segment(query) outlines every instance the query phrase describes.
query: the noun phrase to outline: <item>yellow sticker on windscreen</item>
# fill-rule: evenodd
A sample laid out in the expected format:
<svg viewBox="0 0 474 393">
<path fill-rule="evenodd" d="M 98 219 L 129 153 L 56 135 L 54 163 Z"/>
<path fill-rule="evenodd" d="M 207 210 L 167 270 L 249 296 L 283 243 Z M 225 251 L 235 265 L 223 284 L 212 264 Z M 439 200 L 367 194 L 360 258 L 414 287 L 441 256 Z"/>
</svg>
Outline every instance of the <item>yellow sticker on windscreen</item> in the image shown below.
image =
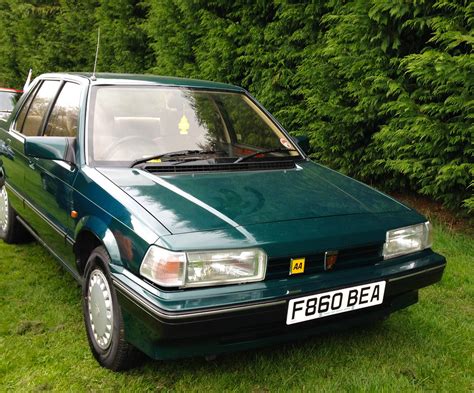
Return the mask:
<svg viewBox="0 0 474 393">
<path fill-rule="evenodd" d="M 184 134 L 184 135 L 188 134 L 188 131 L 190 127 L 189 121 L 185 115 L 183 115 L 180 120 L 178 127 L 180 131 L 180 134 Z"/>
<path fill-rule="evenodd" d="M 297 258 L 295 259 L 291 259 L 290 266 L 290 275 L 303 273 L 305 268 L 305 258 Z"/>
</svg>

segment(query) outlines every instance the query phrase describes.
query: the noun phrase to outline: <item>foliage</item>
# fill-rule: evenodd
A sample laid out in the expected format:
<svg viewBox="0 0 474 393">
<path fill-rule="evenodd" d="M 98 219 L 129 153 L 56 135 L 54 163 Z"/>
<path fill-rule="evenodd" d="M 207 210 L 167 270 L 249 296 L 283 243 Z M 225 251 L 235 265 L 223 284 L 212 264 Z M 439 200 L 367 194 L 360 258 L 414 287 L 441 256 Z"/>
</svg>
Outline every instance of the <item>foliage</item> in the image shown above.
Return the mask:
<svg viewBox="0 0 474 393">
<path fill-rule="evenodd" d="M 306 134 L 310 138 L 313 157 L 323 163 L 368 182 L 382 185 L 388 189 L 408 189 L 437 199 L 452 207 L 463 207 L 473 211 L 473 173 L 474 62 L 473 43 L 474 3 L 467 0 L 420 0 L 415 2 L 374 0 L 330 0 L 325 2 L 281 0 L 211 0 L 78 0 L 4 0 L 0 5 L 3 27 L 0 31 L 0 83 L 21 86 L 30 66 L 36 73 L 58 70 L 92 70 L 97 27 L 101 26 L 102 39 L 98 70 L 103 71 L 126 72 L 147 72 L 215 80 L 241 85 L 253 93 L 293 134 Z"/>
<path fill-rule="evenodd" d="M 140 26 L 144 20 L 145 12 L 141 4 L 136 0 L 100 0 L 100 5 L 96 10 L 97 26 L 101 27 L 100 54 L 98 64 L 98 71 L 114 72 L 139 73 L 149 68 L 151 56 L 151 48 L 149 48 L 146 34 Z"/>
<path fill-rule="evenodd" d="M 398 67 L 399 90 L 393 93 L 393 98 L 380 109 L 389 119 L 375 136 L 375 142 L 380 149 L 382 157 L 378 162 L 383 166 L 385 173 L 392 174 L 399 182 L 403 176 L 411 187 L 422 193 L 441 200 L 452 206 L 457 206 L 473 192 L 469 187 L 474 171 L 473 159 L 474 149 L 473 143 L 474 93 L 474 55 L 471 50 L 474 40 L 468 11 L 470 7 L 472 20 L 474 9 L 473 4 L 464 7 L 458 4 L 441 1 L 434 3 L 430 16 L 428 10 L 419 10 L 428 16 L 421 21 L 415 12 L 405 14 L 399 22 L 406 31 L 405 37 L 411 37 L 414 30 L 422 23 L 425 38 L 418 44 L 421 50 L 408 52 L 399 60 Z M 402 43 L 406 45 L 407 38 L 403 38 Z"/>
<path fill-rule="evenodd" d="M 33 68 L 37 72 L 45 72 L 54 69 L 55 64 L 49 64 L 48 46 L 57 31 L 54 22 L 59 12 L 59 5 L 55 2 L 38 0 L 28 1 L 4 0 L 0 8 L 0 17 L 4 26 L 0 30 L 1 47 L 0 52 L 1 58 L 0 79 L 3 84 L 12 85 L 16 87 L 21 87 L 25 81 L 29 68 Z"/>
</svg>

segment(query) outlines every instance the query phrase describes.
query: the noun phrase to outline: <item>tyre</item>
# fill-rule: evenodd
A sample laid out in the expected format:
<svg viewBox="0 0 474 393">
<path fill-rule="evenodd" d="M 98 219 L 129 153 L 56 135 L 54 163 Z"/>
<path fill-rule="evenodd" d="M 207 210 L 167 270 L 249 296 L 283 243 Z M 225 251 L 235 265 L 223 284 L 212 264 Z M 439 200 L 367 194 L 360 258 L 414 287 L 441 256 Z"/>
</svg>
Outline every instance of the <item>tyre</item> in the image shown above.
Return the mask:
<svg viewBox="0 0 474 393">
<path fill-rule="evenodd" d="M 8 194 L 5 185 L 1 185 L 0 188 L 0 239 L 1 239 L 10 244 L 17 243 L 23 243 L 28 241 L 32 238 L 30 234 L 22 224 L 18 220 L 15 212 L 9 203 Z"/>
<path fill-rule="evenodd" d="M 124 324 L 120 307 L 117 300 L 116 293 L 111 281 L 109 268 L 110 258 L 104 247 L 100 245 L 91 254 L 86 265 L 83 283 L 83 311 L 85 324 L 89 345 L 94 356 L 101 366 L 116 371 L 129 369 L 137 363 L 139 352 L 125 340 Z"/>
</svg>

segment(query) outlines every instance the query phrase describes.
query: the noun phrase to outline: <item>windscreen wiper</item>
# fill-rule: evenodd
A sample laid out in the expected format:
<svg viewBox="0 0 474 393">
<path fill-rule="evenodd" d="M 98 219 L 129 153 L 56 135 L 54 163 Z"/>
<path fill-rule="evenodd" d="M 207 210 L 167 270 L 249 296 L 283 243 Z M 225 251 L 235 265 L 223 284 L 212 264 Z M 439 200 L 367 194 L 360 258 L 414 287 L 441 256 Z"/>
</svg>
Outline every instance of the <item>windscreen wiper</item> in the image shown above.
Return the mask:
<svg viewBox="0 0 474 393">
<path fill-rule="evenodd" d="M 260 150 L 255 152 L 238 158 L 234 163 L 235 164 L 239 163 L 243 161 L 254 157 L 260 154 L 264 154 L 276 152 L 296 151 L 296 149 L 280 148 L 272 148 L 274 149 Z"/>
<path fill-rule="evenodd" d="M 131 163 L 130 167 L 132 168 L 136 166 L 150 161 L 157 160 L 162 158 L 166 158 L 184 156 L 200 155 L 221 153 L 219 151 L 199 150 L 181 150 L 179 151 L 169 152 L 136 160 Z"/>
</svg>

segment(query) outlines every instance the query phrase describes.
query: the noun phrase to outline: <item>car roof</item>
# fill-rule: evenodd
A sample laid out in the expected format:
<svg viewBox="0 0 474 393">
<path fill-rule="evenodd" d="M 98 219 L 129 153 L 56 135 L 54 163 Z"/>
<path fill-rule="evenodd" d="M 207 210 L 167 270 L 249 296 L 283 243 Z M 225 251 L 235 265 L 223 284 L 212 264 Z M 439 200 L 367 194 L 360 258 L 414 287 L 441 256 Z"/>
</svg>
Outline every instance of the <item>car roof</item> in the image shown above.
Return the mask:
<svg viewBox="0 0 474 393">
<path fill-rule="evenodd" d="M 172 86 L 196 88 L 213 89 L 221 90 L 244 91 L 244 89 L 230 84 L 194 79 L 163 76 L 144 74 L 130 74 L 108 73 L 96 73 L 94 78 L 92 73 L 70 72 L 72 73 L 51 73 L 41 75 L 41 78 L 53 77 L 57 78 L 70 76 L 74 77 L 85 78 L 89 80 L 91 84 L 98 85 L 103 85 L 118 84 L 122 85 L 137 84 Z"/>
<path fill-rule="evenodd" d="M 0 92 L 7 92 L 20 93 L 24 93 L 22 92 L 24 91 L 20 90 L 9 88 L 0 87 Z"/>
</svg>

